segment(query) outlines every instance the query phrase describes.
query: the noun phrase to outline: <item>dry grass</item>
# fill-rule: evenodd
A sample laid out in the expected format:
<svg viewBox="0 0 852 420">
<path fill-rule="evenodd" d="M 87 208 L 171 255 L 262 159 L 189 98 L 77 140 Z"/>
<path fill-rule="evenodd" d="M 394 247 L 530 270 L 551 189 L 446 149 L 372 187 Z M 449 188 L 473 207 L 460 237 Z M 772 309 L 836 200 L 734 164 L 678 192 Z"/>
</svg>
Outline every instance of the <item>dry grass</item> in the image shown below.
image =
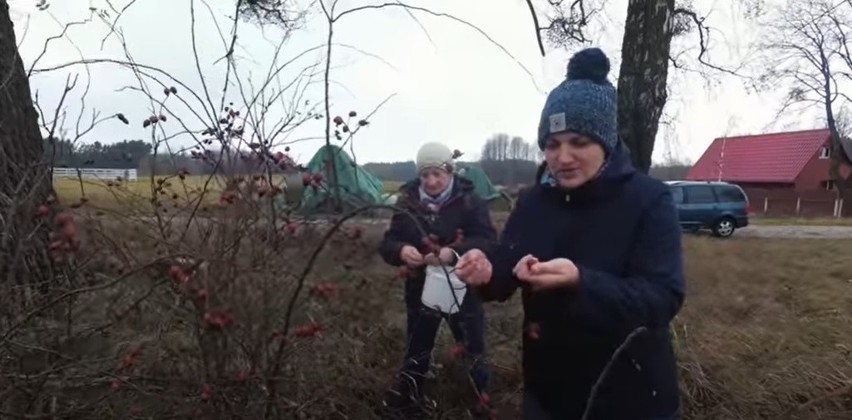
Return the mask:
<svg viewBox="0 0 852 420">
<path fill-rule="evenodd" d="M 790 410 L 839 389 L 852 379 L 852 266 L 847 257 L 852 241 L 822 241 L 741 239 L 732 242 L 688 237 L 686 244 L 689 296 L 683 312 L 674 325 L 681 370 L 687 419 L 768 419 L 791 418 L 842 419 L 852 408 L 849 395 L 820 402 L 809 412 L 790 414 Z M 346 294 L 332 309 L 336 321 L 323 339 L 313 343 L 300 360 L 307 372 L 316 372 L 316 377 L 330 377 L 320 372 L 329 370 L 353 376 L 330 382 L 312 384 L 305 392 L 347 407 L 351 418 L 370 418 L 372 407 L 398 366 L 403 350 L 404 324 L 401 285 L 391 270 L 373 257 L 341 280 Z M 520 304 L 517 298 L 508 303 L 488 305 L 490 354 L 495 367 L 494 400 L 498 402 L 505 418 L 517 418 L 520 381 L 518 373 Z M 451 341 L 445 326 L 435 356 L 444 369 L 439 369 L 438 400 L 445 418 L 463 418 L 463 402 L 471 397 L 457 362 L 445 355 Z"/>
<path fill-rule="evenodd" d="M 852 263 L 848 258 L 851 240 L 794 240 L 734 238 L 724 241 L 685 236 L 688 295 L 683 311 L 673 325 L 684 397 L 685 419 L 848 419 L 852 410 L 852 395 L 837 393 L 852 381 Z M 307 288 L 324 281 L 334 284 L 338 290 L 330 299 L 309 295 L 299 305 L 298 323 L 317 321 L 324 327 L 317 337 L 288 340 L 280 402 L 291 418 L 322 419 L 369 419 L 400 364 L 404 345 L 403 287 L 395 271 L 376 256 L 382 225 L 372 225 L 357 242 L 344 240 L 329 245 L 308 280 Z M 142 414 L 154 418 L 186 417 L 201 409 L 207 418 L 251 418 L 252 413 L 218 412 L 197 397 L 205 378 L 199 377 L 198 334 L 183 315 L 186 307 L 177 303 L 169 285 L 136 311 L 124 317 L 108 337 L 95 337 L 85 355 L 113 367 L 119 363 L 129 343 L 141 343 L 142 352 L 133 372 L 122 377 L 122 391 L 109 391 L 110 375 L 92 385 L 89 391 L 74 391 L 80 406 L 101 397 L 106 398 L 87 412 L 100 418 L 127 418 L 129 407 L 142 407 Z M 218 295 L 225 302 L 251 292 L 257 302 L 282 308 L 292 290 L 292 273 L 301 270 L 307 253 L 318 241 L 307 237 L 295 247 L 285 248 L 281 255 L 264 251 L 261 259 L 246 262 L 236 271 L 223 266 L 210 270 L 210 276 L 222 275 L 221 283 L 229 292 Z M 504 419 L 517 419 L 521 379 L 518 373 L 521 311 L 517 295 L 511 302 L 487 305 L 489 351 L 494 373 L 492 397 Z M 474 399 L 460 362 L 448 356 L 451 338 L 444 326 L 434 355 L 438 364 L 434 393 L 439 404 L 437 419 L 462 419 Z M 122 309 L 167 275 L 162 267 L 102 295 L 89 297 L 78 322 L 97 325 L 114 319 L 115 305 Z M 215 407 L 237 408 L 239 400 L 265 396 L 262 377 L 244 383 L 219 379 L 214 388 Z M 237 340 L 263 326 L 252 319 L 266 320 L 259 307 L 238 308 L 229 338 Z M 99 224 L 110 240 L 125 239 L 145 248 L 146 240 L 129 231 L 126 223 L 107 220 Z M 115 270 L 96 257 L 87 270 Z M 45 325 L 32 325 L 33 334 L 43 333 Z M 498 223 L 506 216 L 494 214 Z M 225 379 L 237 374 L 227 370 Z M 270 300 L 270 292 L 282 297 Z"/>
<path fill-rule="evenodd" d="M 847 257 L 852 241 L 738 239 L 725 241 L 686 237 L 688 296 L 684 309 L 672 327 L 680 362 L 686 419 L 843 419 L 852 411 L 852 397 L 848 394 L 818 401 L 852 382 L 852 264 Z M 337 404 L 346 407 L 349 418 L 371 418 L 371 410 L 399 364 L 403 349 L 404 328 L 402 287 L 392 271 L 373 256 L 341 280 L 345 295 L 330 308 L 337 320 L 322 339 L 314 342 L 301 359 L 307 371 L 326 378 L 322 371 L 345 372 L 352 376 L 313 385 L 304 392 L 321 396 L 315 405 Z M 492 398 L 497 401 L 503 418 L 518 418 L 520 379 L 518 374 L 521 312 L 518 297 L 507 303 L 487 305 L 489 343 L 495 378 Z M 451 342 L 447 327 L 443 327 L 435 356 L 440 365 L 437 396 L 444 418 L 463 418 L 464 401 L 471 398 L 458 362 L 446 356 Z M 808 410 L 794 411 L 810 401 L 816 401 Z M 325 412 L 326 418 L 338 418 L 333 413 Z"/>
<path fill-rule="evenodd" d="M 212 204 L 218 201 L 220 192 L 224 190 L 227 178 L 219 176 L 194 176 L 190 175 L 181 180 L 177 176 L 161 177 L 140 177 L 136 181 L 116 180 L 104 180 L 61 178 L 55 180 L 54 186 L 57 196 L 61 202 L 66 204 L 79 203 L 84 197 L 90 207 L 113 211 L 123 211 L 144 206 L 150 207 L 151 195 L 153 190 L 152 185 L 160 179 L 165 179 L 169 186 L 165 191 L 166 199 L 175 196 L 181 201 L 185 202 L 196 198 L 206 191 L 204 198 L 205 203 Z M 276 185 L 283 183 L 283 178 L 277 176 L 272 180 Z"/>
<path fill-rule="evenodd" d="M 795 226 L 799 225 L 814 226 L 852 226 L 852 218 L 781 218 L 751 217 L 751 222 L 758 225 L 785 226 Z"/>
<path fill-rule="evenodd" d="M 688 237 L 686 244 L 688 299 L 683 311 L 673 326 L 682 368 L 682 380 L 688 417 L 697 419 L 806 418 L 838 419 L 848 418 L 852 409 L 852 394 L 814 403 L 811 411 L 796 412 L 796 408 L 848 386 L 852 380 L 852 264 L 848 257 L 852 241 L 738 239 L 732 242 Z"/>
<path fill-rule="evenodd" d="M 404 183 L 405 182 L 395 181 L 383 181 L 383 192 L 388 193 L 397 193 L 399 189 Z"/>
</svg>

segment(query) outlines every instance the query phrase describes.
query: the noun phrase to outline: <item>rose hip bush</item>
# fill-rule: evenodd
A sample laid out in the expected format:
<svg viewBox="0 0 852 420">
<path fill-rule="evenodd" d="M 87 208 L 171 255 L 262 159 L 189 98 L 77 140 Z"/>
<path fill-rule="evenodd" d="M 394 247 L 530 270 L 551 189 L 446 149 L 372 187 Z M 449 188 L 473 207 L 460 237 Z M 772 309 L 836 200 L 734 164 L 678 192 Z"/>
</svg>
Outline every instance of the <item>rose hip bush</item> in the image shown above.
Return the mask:
<svg viewBox="0 0 852 420">
<path fill-rule="evenodd" d="M 335 372 L 330 378 L 319 372 L 315 350 L 326 334 L 349 337 L 334 345 L 344 348 L 363 331 L 347 331 L 336 307 L 352 290 L 366 283 L 352 274 L 354 267 L 374 257 L 375 246 L 368 246 L 366 229 L 355 220 L 343 221 L 321 215 L 296 213 L 285 196 L 298 193 L 302 188 L 327 189 L 326 176 L 301 170 L 288 152 L 244 140 L 239 111 L 230 106 L 216 126 L 202 130 L 199 144 L 189 154 L 208 167 L 204 176 L 183 168 L 133 183 L 123 179 L 108 180 L 95 185 L 80 180 L 81 189 L 101 188 L 119 205 L 105 208 L 86 199 L 64 204 L 53 198 L 39 205 L 33 216 L 50 229 L 47 253 L 57 270 L 57 285 L 38 304 L 25 307 L 15 316 L 3 319 L 0 328 L 0 417 L 45 416 L 88 418 L 234 418 L 295 418 L 306 413 L 304 405 L 317 397 L 315 392 L 348 372 Z M 158 129 L 174 120 L 158 113 L 140 122 L 157 139 Z M 307 410 L 318 419 L 341 408 L 325 405 Z M 163 94 L 172 99 L 179 93 L 167 88 Z M 391 280 L 396 274 L 388 268 L 385 277 Z"/>
</svg>

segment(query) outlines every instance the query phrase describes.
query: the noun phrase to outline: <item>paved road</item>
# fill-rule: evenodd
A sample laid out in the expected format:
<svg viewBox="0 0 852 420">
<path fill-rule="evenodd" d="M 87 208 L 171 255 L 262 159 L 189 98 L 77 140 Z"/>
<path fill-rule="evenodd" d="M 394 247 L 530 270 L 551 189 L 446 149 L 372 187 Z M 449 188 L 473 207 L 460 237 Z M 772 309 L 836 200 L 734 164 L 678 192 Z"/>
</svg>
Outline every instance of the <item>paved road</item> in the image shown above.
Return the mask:
<svg viewBox="0 0 852 420">
<path fill-rule="evenodd" d="M 848 226 L 775 226 L 751 225 L 736 232 L 733 236 L 743 236 L 769 238 L 812 238 L 835 239 L 852 239 L 852 227 Z"/>
</svg>

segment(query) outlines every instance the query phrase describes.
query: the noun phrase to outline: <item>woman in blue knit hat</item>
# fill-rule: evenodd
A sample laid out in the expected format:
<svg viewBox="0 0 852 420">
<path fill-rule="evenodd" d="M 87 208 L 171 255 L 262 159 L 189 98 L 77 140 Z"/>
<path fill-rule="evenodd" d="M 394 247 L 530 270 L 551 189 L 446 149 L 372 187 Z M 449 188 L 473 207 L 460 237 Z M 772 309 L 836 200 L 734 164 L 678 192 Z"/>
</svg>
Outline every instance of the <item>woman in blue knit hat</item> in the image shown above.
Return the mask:
<svg viewBox="0 0 852 420">
<path fill-rule="evenodd" d="M 567 78 L 548 95 L 540 120 L 537 142 L 545 155 L 546 167 L 539 183 L 522 194 L 502 233 L 500 245 L 491 249 L 474 249 L 461 256 L 455 273 L 487 300 L 507 300 L 518 287 L 522 289 L 524 313 L 523 364 L 525 389 L 523 409 L 525 420 L 601 419 L 606 420 L 654 420 L 679 418 L 679 391 L 669 326 L 685 299 L 680 229 L 672 196 L 666 185 L 634 170 L 628 151 L 617 136 L 617 92 L 606 78 L 611 64 L 601 49 L 592 48 L 578 52 L 569 62 Z"/>
</svg>

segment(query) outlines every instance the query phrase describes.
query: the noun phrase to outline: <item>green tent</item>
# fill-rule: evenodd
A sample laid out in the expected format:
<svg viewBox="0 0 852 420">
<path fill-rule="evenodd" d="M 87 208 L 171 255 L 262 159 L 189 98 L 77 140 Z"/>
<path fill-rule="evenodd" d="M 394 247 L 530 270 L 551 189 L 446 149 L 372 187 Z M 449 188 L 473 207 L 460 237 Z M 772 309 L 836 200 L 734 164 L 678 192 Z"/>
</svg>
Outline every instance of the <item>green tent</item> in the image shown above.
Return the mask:
<svg viewBox="0 0 852 420">
<path fill-rule="evenodd" d="M 474 191 L 482 198 L 487 201 L 490 201 L 501 196 L 500 192 L 493 186 L 485 172 L 480 167 L 472 165 L 461 165 L 458 170 L 458 174 L 472 181 L 474 185 Z"/>
<path fill-rule="evenodd" d="M 307 169 L 311 174 L 321 173 L 324 179 L 323 188 L 314 189 L 309 187 L 302 190 L 302 199 L 300 208 L 304 211 L 315 211 L 323 209 L 339 188 L 342 202 L 344 208 L 352 208 L 383 202 L 383 183 L 372 174 L 356 164 L 348 154 L 338 146 L 329 145 L 321 147 L 307 165 Z M 332 169 L 332 161 L 337 173 L 337 184 L 335 184 L 334 173 Z"/>
</svg>

